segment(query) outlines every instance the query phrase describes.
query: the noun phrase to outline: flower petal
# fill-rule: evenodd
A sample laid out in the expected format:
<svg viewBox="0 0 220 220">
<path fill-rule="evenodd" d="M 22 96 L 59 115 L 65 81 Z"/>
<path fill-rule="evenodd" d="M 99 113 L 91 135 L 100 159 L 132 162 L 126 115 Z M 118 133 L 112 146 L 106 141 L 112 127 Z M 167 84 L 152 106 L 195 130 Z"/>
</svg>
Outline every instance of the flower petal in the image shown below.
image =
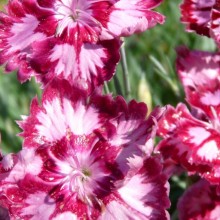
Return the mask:
<svg viewBox="0 0 220 220">
<path fill-rule="evenodd" d="M 181 22 L 185 23 L 186 25 L 186 30 L 190 32 L 194 31 L 198 34 L 209 36 L 210 35 L 209 30 L 210 32 L 211 13 L 212 7 L 213 7 L 216 1 L 217 0 L 184 0 L 180 7 L 181 11 Z"/>
<path fill-rule="evenodd" d="M 129 178 L 118 190 L 118 195 L 114 198 L 111 199 L 107 205 L 105 210 L 102 215 L 100 219 L 108 219 L 106 218 L 115 219 L 119 218 L 122 219 L 135 219 L 135 220 L 148 218 L 153 219 L 168 219 L 167 214 L 164 209 L 165 207 L 169 207 L 169 201 L 167 198 L 166 177 L 160 172 L 162 168 L 158 160 L 154 158 L 150 158 L 145 161 L 143 167 L 134 175 Z M 133 190 L 135 186 L 136 190 Z M 116 213 L 118 214 L 116 218 Z M 150 168 L 154 167 L 154 169 Z M 159 203 L 156 201 L 160 201 Z"/>
<path fill-rule="evenodd" d="M 199 51 L 190 51 L 186 48 L 178 48 L 177 70 L 185 90 L 187 100 L 193 107 L 198 108 L 202 111 L 212 120 L 216 120 L 216 115 L 220 110 L 220 100 L 219 96 L 220 90 L 220 77 L 219 73 L 220 69 L 220 57 L 219 53 L 214 53 Z"/>
<path fill-rule="evenodd" d="M 111 38 L 110 36 L 118 37 L 125 36 L 129 36 L 135 33 L 142 32 L 154 26 L 158 23 L 162 24 L 164 21 L 164 16 L 156 12 L 151 11 L 151 9 L 157 7 L 161 2 L 161 0 L 152 0 L 148 1 L 140 0 L 119 0 L 112 6 L 110 15 L 109 16 L 109 20 L 107 23 L 107 30 L 103 29 L 103 32 L 100 39 Z"/>
<path fill-rule="evenodd" d="M 89 92 L 93 91 L 96 86 L 102 85 L 105 81 L 110 79 L 113 75 L 120 56 L 119 53 L 120 42 L 118 40 L 106 41 L 101 42 L 96 44 L 80 43 L 75 43 L 75 45 L 72 45 L 55 40 L 45 40 L 47 41 L 36 42 L 33 46 L 34 52 L 31 63 L 33 68 L 39 73 L 37 76 L 38 80 L 45 85 L 51 81 L 52 79 L 56 77 L 69 80 L 70 83 L 76 86 Z"/>
<path fill-rule="evenodd" d="M 174 161 L 174 165 L 179 164 L 184 168 L 190 173 L 194 173 L 196 172 L 200 175 L 210 180 L 214 184 L 219 180 L 218 169 L 217 169 L 219 161 L 220 150 L 218 144 L 220 140 L 219 137 L 219 132 L 214 129 L 209 123 L 199 120 L 193 117 L 183 104 L 179 104 L 175 110 L 170 106 L 159 124 L 159 134 L 164 138 L 157 147 L 157 150 L 162 153 L 165 160 L 170 160 L 170 158 Z M 175 115 L 179 115 L 179 117 L 175 117 Z"/>
<path fill-rule="evenodd" d="M 196 183 L 192 185 L 189 189 L 188 188 L 180 199 L 178 203 L 179 218 L 180 220 L 197 219 L 210 219 L 217 220 L 219 217 L 220 203 L 218 198 L 217 197 L 215 187 L 210 186 L 208 182 L 204 180 L 201 180 Z"/>
</svg>

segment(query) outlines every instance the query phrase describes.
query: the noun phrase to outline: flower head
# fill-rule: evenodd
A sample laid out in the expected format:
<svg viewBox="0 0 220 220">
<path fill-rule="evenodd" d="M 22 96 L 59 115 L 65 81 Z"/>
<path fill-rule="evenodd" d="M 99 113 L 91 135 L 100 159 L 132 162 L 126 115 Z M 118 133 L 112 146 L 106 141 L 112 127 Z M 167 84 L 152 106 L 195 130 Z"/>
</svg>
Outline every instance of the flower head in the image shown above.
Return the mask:
<svg viewBox="0 0 220 220">
<path fill-rule="evenodd" d="M 6 63 L 6 70 L 11 71 L 19 68 L 18 77 L 22 83 L 33 75 L 45 86 L 48 83 L 55 77 L 69 80 L 73 84 L 90 92 L 97 86 L 102 85 L 104 81 L 109 80 L 113 75 L 115 71 L 115 67 L 119 60 L 119 48 L 121 44 L 119 38 L 125 36 L 144 31 L 152 27 L 158 23 L 163 23 L 165 17 L 151 10 L 160 4 L 161 0 L 148 1 L 138 0 L 117 0 L 119 1 L 111 0 L 104 1 L 90 0 L 51 0 L 47 1 L 37 0 L 30 1 L 10 0 L 6 8 L 6 12 L 0 14 L 0 45 L 1 49 L 0 54 L 0 64 Z"/>
<path fill-rule="evenodd" d="M 197 34 L 204 35 L 208 37 L 212 37 L 216 42 L 219 48 L 220 44 L 220 29 L 219 25 L 220 15 L 220 6 L 219 8 L 220 1 L 218 0 L 183 0 L 183 2 L 180 7 L 181 11 L 181 21 L 186 24 L 186 30 L 190 32 L 196 32 Z"/>
<path fill-rule="evenodd" d="M 220 176 L 219 167 L 220 155 L 219 140 L 220 142 L 219 127 L 220 123 L 219 112 L 220 101 L 219 94 L 220 83 L 219 78 L 219 54 L 215 54 L 196 51 L 191 52 L 185 48 L 182 48 L 178 50 L 179 56 L 177 62 L 177 69 L 186 94 L 186 99 L 191 106 L 192 110 L 190 112 L 185 105 L 181 103 L 175 108 L 168 106 L 164 118 L 160 120 L 158 134 L 164 138 L 158 145 L 158 150 L 163 154 L 166 159 L 170 157 L 177 163 L 183 166 L 191 174 L 196 173 L 205 178 L 213 184 L 219 185 Z"/>
<path fill-rule="evenodd" d="M 183 195 L 180 199 L 178 203 L 179 219 L 182 220 L 191 220 L 195 219 L 199 220 L 206 219 L 218 220 L 219 218 L 220 206 L 220 196 L 218 195 L 217 195 L 215 187 L 211 186 L 208 182 L 204 180 L 200 180 L 185 191 Z"/>
<path fill-rule="evenodd" d="M 216 42 L 219 48 L 220 46 L 220 29 L 219 25 L 220 15 L 220 1 L 218 0 L 216 0 L 216 2 L 212 10 L 211 19 L 211 35 L 212 37 Z"/>
<path fill-rule="evenodd" d="M 181 11 L 181 21 L 186 24 L 186 27 L 187 31 L 194 31 L 199 34 L 203 35 L 210 36 L 211 15 L 212 9 L 216 1 L 217 0 L 184 0 L 180 7 Z"/>
<path fill-rule="evenodd" d="M 16 216 L 23 219 L 61 219 L 67 217 L 73 219 L 118 219 L 118 215 L 123 219 L 142 219 L 146 218 L 159 219 L 167 219 L 167 214 L 165 210 L 169 205 L 167 183 L 167 177 L 163 174 L 159 158 L 151 156 L 153 149 L 149 143 L 154 135 L 157 122 L 163 113 L 163 109 L 157 108 L 146 120 L 147 108 L 143 103 L 138 103 L 134 100 L 127 104 L 121 96 L 114 99 L 109 95 L 105 97 L 97 93 L 88 98 L 85 92 L 74 88 L 66 81 L 55 80 L 48 86 L 44 92 L 41 106 L 34 98 L 31 107 L 31 114 L 19 123 L 23 131 L 22 135 L 24 139 L 23 149 L 17 154 L 11 156 L 12 166 L 8 167 L 1 163 L 0 190 L 3 199 L 0 204 L 9 210 L 10 217 L 14 218 Z"/>
<path fill-rule="evenodd" d="M 220 102 L 219 98 L 220 78 L 219 72 L 220 68 L 220 54 L 200 51 L 190 51 L 186 48 L 179 48 L 178 51 L 177 68 L 181 81 L 183 85 L 187 100 L 191 106 L 195 109 L 200 112 L 200 116 L 197 117 L 202 117 L 202 112 L 204 117 L 208 117 L 208 119 L 216 130 L 218 130 L 218 122 L 219 108 Z"/>
</svg>

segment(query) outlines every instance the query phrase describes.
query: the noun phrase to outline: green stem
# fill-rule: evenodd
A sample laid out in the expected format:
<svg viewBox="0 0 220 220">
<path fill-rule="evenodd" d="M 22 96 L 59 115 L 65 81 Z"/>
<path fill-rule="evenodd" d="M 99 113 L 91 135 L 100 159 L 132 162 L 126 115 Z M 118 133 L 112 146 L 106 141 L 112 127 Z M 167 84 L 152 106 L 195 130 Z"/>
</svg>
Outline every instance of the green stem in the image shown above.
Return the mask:
<svg viewBox="0 0 220 220">
<path fill-rule="evenodd" d="M 125 93 L 126 98 L 129 100 L 131 95 L 131 88 L 129 79 L 129 75 L 127 63 L 126 56 L 125 47 L 123 44 L 120 50 L 121 54 L 121 61 L 123 76 L 124 83 Z"/>
<path fill-rule="evenodd" d="M 123 97 L 122 89 L 121 91 L 121 86 L 117 76 L 117 74 L 116 74 L 113 79 L 114 80 L 114 84 L 116 92 L 118 95 L 122 95 Z"/>
<path fill-rule="evenodd" d="M 107 94 L 111 93 L 110 92 L 108 85 L 105 81 L 104 83 L 104 87 L 106 95 Z"/>
<path fill-rule="evenodd" d="M 177 220 L 178 218 L 178 211 L 176 209 L 171 216 L 171 220 Z"/>
</svg>

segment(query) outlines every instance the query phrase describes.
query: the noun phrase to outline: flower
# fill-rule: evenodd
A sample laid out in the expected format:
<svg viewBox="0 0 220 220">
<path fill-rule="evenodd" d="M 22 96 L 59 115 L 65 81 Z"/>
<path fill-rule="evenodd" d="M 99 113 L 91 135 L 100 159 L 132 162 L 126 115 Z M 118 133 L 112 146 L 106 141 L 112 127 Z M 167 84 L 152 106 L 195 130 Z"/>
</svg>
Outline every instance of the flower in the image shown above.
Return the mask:
<svg viewBox="0 0 220 220">
<path fill-rule="evenodd" d="M 123 176 L 109 157 L 110 150 L 94 152 L 84 155 L 85 151 L 75 154 L 70 147 L 66 153 L 65 142 L 58 148 L 60 141 L 55 148 L 38 149 L 33 156 L 34 150 L 29 148 L 21 151 L 18 155 L 18 164 L 5 174 L 10 174 L 10 178 L 4 178 L 1 176 L 0 186 L 1 198 L 1 205 L 8 209 L 11 219 L 21 218 L 24 219 L 62 219 L 63 216 L 73 219 L 105 219 L 109 218 L 116 219 L 120 216 L 124 219 L 143 219 L 147 218 L 158 219 L 167 219 L 165 208 L 169 207 L 169 201 L 167 195 L 166 177 L 162 174 L 160 162 L 157 158 L 147 158 L 144 162 L 136 171 L 131 167 L 127 175 Z M 34 159 L 36 156 L 42 160 L 40 164 L 36 164 L 39 174 L 35 172 L 31 173 L 31 160 L 27 164 L 26 154 Z M 20 178 L 15 183 L 14 179 L 18 173 Z M 19 170 L 24 171 L 25 175 L 21 177 Z M 94 146 L 93 151 L 96 151 L 98 146 Z M 26 164 L 22 164 L 24 160 Z"/>
<path fill-rule="evenodd" d="M 115 71 L 115 67 L 119 60 L 119 50 L 121 43 L 119 38 L 123 36 L 128 36 L 132 34 L 141 32 L 156 25 L 164 22 L 164 17 L 158 13 L 151 10 L 160 4 L 162 0 L 116 0 L 99 1 L 93 0 L 52 0 L 46 1 L 36 0 L 30 1 L 10 0 L 6 8 L 6 13 L 0 13 L 0 45 L 1 49 L 0 54 L 0 64 L 6 63 L 6 70 L 11 71 L 19 68 L 18 77 L 22 83 L 33 75 L 45 86 L 48 83 L 55 77 L 67 79 L 73 84 L 90 92 L 97 86 L 102 85 L 104 81 L 109 80 L 113 75 Z"/>
<path fill-rule="evenodd" d="M 181 11 L 181 22 L 185 24 L 186 24 L 186 30 L 190 32 L 194 31 L 198 34 L 209 36 L 210 36 L 211 15 L 211 13 L 214 5 L 216 2 L 216 0 L 184 0 L 180 7 Z"/>
<path fill-rule="evenodd" d="M 220 30 L 219 26 L 220 14 L 219 0 L 184 0 L 180 7 L 181 11 L 181 21 L 186 24 L 186 30 L 190 32 L 195 32 L 198 34 L 213 38 L 216 42 L 219 48 L 220 44 Z"/>
<path fill-rule="evenodd" d="M 220 205 L 220 196 L 216 194 L 216 190 L 215 187 L 211 186 L 207 181 L 203 180 L 199 180 L 199 181 L 191 186 L 184 192 L 183 196 L 179 199 L 178 204 L 179 219 L 182 220 L 191 220 L 198 219 L 196 220 L 208 219 L 217 220 L 219 219 Z"/>
<path fill-rule="evenodd" d="M 181 165 L 191 174 L 197 173 L 208 180 L 212 184 L 219 185 L 220 177 L 219 167 L 220 155 L 219 140 L 220 142 L 219 127 L 219 108 L 220 104 L 219 91 L 220 87 L 219 74 L 219 54 L 205 52 L 193 51 L 192 52 L 185 48 L 180 48 L 178 51 L 177 67 L 178 73 L 182 82 L 186 94 L 186 98 L 191 107 L 191 113 L 184 104 L 179 103 L 176 108 L 168 106 L 163 118 L 160 121 L 158 125 L 158 134 L 164 138 L 159 144 L 157 148 L 162 154 L 165 159 L 171 158 L 176 163 Z"/>
<path fill-rule="evenodd" d="M 220 13 L 219 2 L 220 4 L 219 0 L 216 0 L 216 2 L 212 10 L 211 23 L 211 35 L 212 37 L 216 42 L 218 46 L 219 48 L 220 46 L 220 30 L 219 25 Z"/>
<path fill-rule="evenodd" d="M 167 177 L 162 172 L 162 166 L 160 162 L 160 158 L 151 156 L 153 150 L 151 142 L 154 136 L 157 122 L 163 113 L 163 109 L 156 108 L 146 120 L 147 109 L 146 105 L 133 100 L 127 104 L 122 97 L 112 98 L 111 95 L 103 96 L 97 93 L 88 98 L 85 92 L 73 87 L 65 80 L 54 80 L 46 89 L 43 94 L 42 105 L 38 104 L 36 97 L 32 102 L 30 116 L 23 116 L 23 120 L 19 124 L 23 130 L 21 134 L 24 138 L 23 148 L 19 153 L 2 157 L 6 161 L 12 161 L 0 164 L 0 191 L 2 199 L 0 205 L 8 209 L 11 219 L 18 217 L 24 219 L 51 219 L 55 220 L 64 218 L 71 219 L 143 219 L 147 218 L 154 219 L 167 219 L 168 215 L 165 209 L 169 207 Z"/>
<path fill-rule="evenodd" d="M 219 130 L 219 120 L 218 116 L 220 100 L 219 101 L 220 83 L 220 77 L 219 73 L 220 67 L 220 54 L 200 51 L 190 51 L 186 48 L 183 47 L 178 49 L 177 70 L 184 88 L 186 98 L 189 103 L 201 115 L 196 117 L 207 117 L 213 126 L 214 129 Z"/>
<path fill-rule="evenodd" d="M 81 89 L 83 89 L 90 93 L 98 86 L 103 85 L 104 81 L 110 80 L 115 71 L 116 64 L 118 63 L 120 57 L 119 53 L 120 41 L 118 40 L 101 41 L 101 42 L 95 44 L 85 43 L 80 44 L 76 41 L 71 45 L 67 43 L 63 43 L 61 40 L 57 39 L 52 39 L 33 43 L 33 54 L 31 62 L 30 60 L 31 65 L 35 70 L 38 74 L 35 75 L 38 81 L 45 85 L 49 83 L 55 78 L 66 79 L 74 85 Z"/>
</svg>

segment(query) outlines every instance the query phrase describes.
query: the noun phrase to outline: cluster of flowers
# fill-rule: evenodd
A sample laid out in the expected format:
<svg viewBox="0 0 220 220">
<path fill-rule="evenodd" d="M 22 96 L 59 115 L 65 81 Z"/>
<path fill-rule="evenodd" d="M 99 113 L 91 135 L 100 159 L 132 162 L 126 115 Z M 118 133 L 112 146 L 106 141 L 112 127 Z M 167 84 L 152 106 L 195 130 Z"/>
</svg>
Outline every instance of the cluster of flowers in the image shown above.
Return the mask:
<svg viewBox="0 0 220 220">
<path fill-rule="evenodd" d="M 164 112 L 164 108 L 156 108 L 146 119 L 147 107 L 144 103 L 138 103 L 133 100 L 128 103 L 120 96 L 114 98 L 109 94 L 102 96 L 101 92 L 104 81 L 109 80 L 114 74 L 116 65 L 120 58 L 121 37 L 127 36 L 144 31 L 164 21 L 164 16 L 151 10 L 161 3 L 162 0 L 10 0 L 5 8 L 5 12 L 0 12 L 0 64 L 4 64 L 6 71 L 18 70 L 18 80 L 23 83 L 33 75 L 40 84 L 43 91 L 41 105 L 35 97 L 31 103 L 30 116 L 23 116 L 22 121 L 17 122 L 23 131 L 20 135 L 24 140 L 21 151 L 17 153 L 11 153 L 7 155 L 0 154 L 0 219 L 23 220 L 40 220 L 107 219 L 115 220 L 120 219 L 158 219 L 163 220 L 170 218 L 166 210 L 170 205 L 168 197 L 169 189 L 166 175 L 162 172 L 161 157 L 153 154 L 153 139 L 156 133 L 157 125 Z"/>
<path fill-rule="evenodd" d="M 220 220 L 220 122 L 220 52 L 213 53 L 204 51 L 191 51 L 185 47 L 178 47 L 177 52 L 178 56 L 176 64 L 177 71 L 185 92 L 186 100 L 190 107 L 190 112 L 185 104 L 179 103 L 176 108 L 168 105 L 164 116 L 159 123 L 158 133 L 163 139 L 156 148 L 163 156 L 168 165 L 173 165 L 172 169 L 169 168 L 168 176 L 177 171 L 179 165 L 191 175 L 196 174 L 202 178 L 187 190 L 179 201 L 178 206 L 180 219 L 183 220 L 195 219 Z M 187 31 L 194 32 L 214 39 L 218 48 L 220 44 L 219 18 L 220 14 L 220 1 L 216 0 L 184 0 L 180 7 L 181 11 L 181 21 L 186 24 Z"/>
<path fill-rule="evenodd" d="M 6 8 L 6 13 L 0 13 L 0 34 L 1 38 L 0 45 L 1 49 L 0 54 L 0 64 L 6 63 L 6 71 L 10 71 L 18 69 L 18 79 L 23 82 L 33 76 L 42 84 L 43 88 L 56 77 L 68 80 L 72 84 L 91 93 L 96 86 L 102 85 L 105 80 L 109 80 L 114 74 L 116 64 L 119 60 L 119 48 L 121 44 L 120 37 L 127 36 L 143 31 L 154 26 L 158 23 L 164 23 L 164 16 L 150 10 L 160 4 L 162 0 L 105 0 L 107 1 L 94 0 L 10 0 Z"/>
<path fill-rule="evenodd" d="M 214 203 L 214 188 L 211 195 L 207 192 L 202 191 L 208 188 L 208 182 L 211 189 L 215 187 L 215 196 L 219 202 L 220 200 L 219 192 L 220 188 L 220 129 L 220 80 L 219 76 L 220 68 L 220 54 L 211 53 L 202 51 L 191 51 L 184 47 L 178 49 L 177 69 L 179 76 L 183 85 L 186 96 L 186 100 L 191 108 L 190 112 L 185 104 L 179 103 L 176 108 L 168 105 L 164 116 L 160 121 L 158 127 L 158 134 L 164 139 L 158 144 L 157 149 L 163 156 L 166 164 L 168 164 L 168 175 L 172 175 L 175 172 L 179 172 L 179 166 L 187 171 L 190 175 L 197 174 L 202 178 L 206 179 L 207 183 L 202 182 L 197 184 L 187 191 L 183 197 L 179 202 L 180 219 L 184 220 L 195 219 L 219 220 L 220 214 L 220 203 Z M 186 200 L 191 201 L 186 204 Z"/>
<path fill-rule="evenodd" d="M 21 83 L 34 76 L 41 85 L 43 92 L 41 104 L 35 97 L 32 102 L 29 116 L 24 116 L 18 123 L 22 130 L 23 144 L 20 152 L 6 155 L 0 154 L 0 219 L 23 220 L 102 219 L 113 220 L 142 219 L 163 220 L 170 219 L 166 209 L 170 207 L 168 177 L 185 169 L 189 175 L 199 175 L 199 180 L 188 189 L 180 199 L 178 203 L 179 219 L 184 220 L 220 220 L 220 210 L 220 53 L 215 53 L 200 51 L 191 51 L 184 46 L 177 49 L 177 72 L 182 83 L 190 109 L 183 103 L 179 103 L 176 108 L 169 105 L 165 108 L 155 108 L 150 114 L 145 104 L 133 100 L 128 103 L 120 96 L 113 98 L 110 94 L 102 95 L 103 83 L 114 75 L 116 66 L 120 59 L 121 38 L 144 31 L 164 21 L 164 16 L 151 10 L 160 4 L 161 0 L 10 0 L 5 11 L 0 13 L 0 64 L 4 64 L 6 71 L 18 70 L 18 78 Z M 187 30 L 213 38 L 220 47 L 219 19 L 220 15 L 220 0 L 184 0 L 181 6 L 181 21 L 187 25 Z M 157 133 L 162 139 L 154 149 L 154 138 Z"/>
</svg>

